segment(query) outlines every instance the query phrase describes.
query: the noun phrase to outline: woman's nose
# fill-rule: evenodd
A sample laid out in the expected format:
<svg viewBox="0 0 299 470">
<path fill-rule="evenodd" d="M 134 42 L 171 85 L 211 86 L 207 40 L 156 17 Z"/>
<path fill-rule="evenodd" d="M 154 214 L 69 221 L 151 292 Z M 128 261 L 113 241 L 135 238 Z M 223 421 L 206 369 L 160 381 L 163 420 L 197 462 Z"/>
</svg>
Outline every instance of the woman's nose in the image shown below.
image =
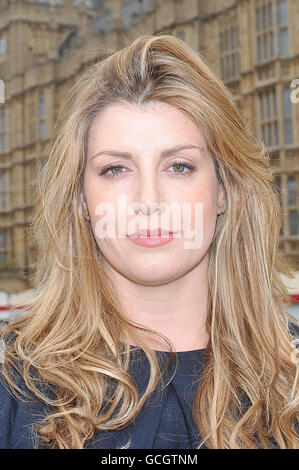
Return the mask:
<svg viewBox="0 0 299 470">
<path fill-rule="evenodd" d="M 145 215 L 151 215 L 157 210 L 160 208 L 160 204 L 158 202 L 156 203 L 149 203 L 145 204 L 140 202 L 134 202 L 134 212 L 137 214 L 143 213 Z"/>
<path fill-rule="evenodd" d="M 160 199 L 160 192 L 161 194 L 157 177 L 155 174 L 147 174 L 144 178 L 140 178 L 138 185 L 137 191 L 135 193 L 134 203 L 134 207 L 135 211 L 140 211 L 144 212 L 148 215 L 150 215 L 158 209 L 161 202 Z"/>
</svg>

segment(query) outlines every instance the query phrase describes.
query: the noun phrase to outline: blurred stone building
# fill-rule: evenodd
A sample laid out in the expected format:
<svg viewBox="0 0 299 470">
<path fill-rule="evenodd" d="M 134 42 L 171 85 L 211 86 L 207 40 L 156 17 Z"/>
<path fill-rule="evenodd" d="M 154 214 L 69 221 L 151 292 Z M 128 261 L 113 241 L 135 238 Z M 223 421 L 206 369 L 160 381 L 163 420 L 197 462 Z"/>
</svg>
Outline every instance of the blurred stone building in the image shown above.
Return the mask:
<svg viewBox="0 0 299 470">
<path fill-rule="evenodd" d="M 83 72 L 93 63 L 121 48 L 137 36 L 144 34 L 165 33 L 175 35 L 188 43 L 206 59 L 209 65 L 232 91 L 241 113 L 250 129 L 270 150 L 274 168 L 275 179 L 281 190 L 281 202 L 283 209 L 283 223 L 280 246 L 292 259 L 299 263 L 299 198 L 297 192 L 299 173 L 299 104 L 290 100 L 292 80 L 299 77 L 299 2 L 294 0 L 108 0 L 0 0 L 0 76 L 5 86 L 5 102 L 0 104 L 0 290 L 11 293 L 31 288 L 27 275 L 34 270 L 36 253 L 27 236 L 34 203 L 34 181 L 41 168 L 41 153 L 51 134 L 59 110 L 67 91 Z"/>
</svg>

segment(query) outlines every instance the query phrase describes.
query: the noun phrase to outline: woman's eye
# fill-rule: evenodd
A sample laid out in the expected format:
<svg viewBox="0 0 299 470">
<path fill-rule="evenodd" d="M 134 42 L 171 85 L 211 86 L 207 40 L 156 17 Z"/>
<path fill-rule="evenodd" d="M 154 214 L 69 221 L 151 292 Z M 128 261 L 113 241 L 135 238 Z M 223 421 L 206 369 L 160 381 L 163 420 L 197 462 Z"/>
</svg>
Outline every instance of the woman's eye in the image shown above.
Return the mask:
<svg viewBox="0 0 299 470">
<path fill-rule="evenodd" d="M 191 173 L 195 170 L 195 167 L 191 165 L 189 165 L 182 163 L 179 162 L 172 165 L 170 166 L 174 168 L 174 171 L 171 173 L 183 174 L 183 175 Z M 188 170 L 186 171 L 184 171 L 184 168 Z"/>
<path fill-rule="evenodd" d="M 195 171 L 195 167 L 192 165 L 186 164 L 179 162 L 173 164 L 170 168 L 173 167 L 175 171 L 169 171 L 172 173 L 178 175 L 186 176 Z M 121 170 L 125 170 L 125 167 L 115 165 L 105 168 L 98 173 L 100 176 L 103 175 L 109 177 L 114 177 L 122 175 L 122 174 L 126 172 Z"/>
<path fill-rule="evenodd" d="M 118 170 L 120 170 L 125 169 L 121 166 L 111 166 L 107 168 L 102 170 L 99 174 L 102 175 L 112 176 L 112 177 L 120 175 L 120 174 L 124 172 Z M 112 173 L 109 173 L 110 172 Z"/>
</svg>

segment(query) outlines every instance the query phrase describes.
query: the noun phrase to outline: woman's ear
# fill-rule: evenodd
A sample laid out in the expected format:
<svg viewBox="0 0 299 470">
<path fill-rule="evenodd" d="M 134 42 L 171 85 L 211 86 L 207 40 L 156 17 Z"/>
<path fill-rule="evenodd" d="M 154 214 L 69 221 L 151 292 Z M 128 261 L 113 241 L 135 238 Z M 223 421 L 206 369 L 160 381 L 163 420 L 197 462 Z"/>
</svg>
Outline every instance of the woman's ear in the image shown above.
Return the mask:
<svg viewBox="0 0 299 470">
<path fill-rule="evenodd" d="M 225 190 L 222 182 L 219 182 L 218 185 L 218 197 L 217 206 L 218 204 L 217 215 L 218 215 L 224 212 L 226 209 L 227 202 L 226 197 L 226 192 Z"/>
</svg>

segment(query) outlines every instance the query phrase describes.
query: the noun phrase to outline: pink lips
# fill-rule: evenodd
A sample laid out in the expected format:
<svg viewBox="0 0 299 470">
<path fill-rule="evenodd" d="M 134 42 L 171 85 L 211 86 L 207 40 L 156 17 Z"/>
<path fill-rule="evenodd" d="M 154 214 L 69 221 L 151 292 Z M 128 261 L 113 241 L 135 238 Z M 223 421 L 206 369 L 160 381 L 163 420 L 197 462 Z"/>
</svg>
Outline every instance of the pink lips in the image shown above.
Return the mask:
<svg viewBox="0 0 299 470">
<path fill-rule="evenodd" d="M 150 230 L 139 231 L 131 235 L 132 236 L 127 235 L 127 239 L 128 238 L 136 244 L 148 247 L 155 247 L 163 245 L 169 242 L 174 239 L 173 232 L 171 232 L 159 229 L 157 229 L 151 232 Z"/>
</svg>

